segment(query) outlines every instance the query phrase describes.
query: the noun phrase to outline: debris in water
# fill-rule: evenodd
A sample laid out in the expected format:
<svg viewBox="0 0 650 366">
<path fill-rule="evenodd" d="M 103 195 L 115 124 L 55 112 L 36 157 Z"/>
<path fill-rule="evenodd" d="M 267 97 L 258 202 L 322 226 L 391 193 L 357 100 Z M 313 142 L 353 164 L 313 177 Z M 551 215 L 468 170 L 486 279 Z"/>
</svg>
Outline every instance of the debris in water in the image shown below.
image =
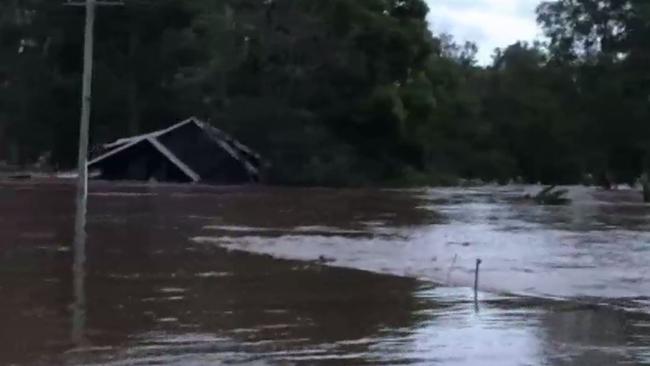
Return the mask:
<svg viewBox="0 0 650 366">
<path fill-rule="evenodd" d="M 318 258 L 318 262 L 322 264 L 329 263 L 335 261 L 335 259 L 331 257 L 327 257 L 323 255 L 320 255 Z"/>
<path fill-rule="evenodd" d="M 572 201 L 565 196 L 569 193 L 567 189 L 556 189 L 557 185 L 552 185 L 545 188 L 534 196 L 527 194 L 523 197 L 526 200 L 533 200 L 535 203 L 543 205 L 564 205 L 569 203 Z"/>
</svg>

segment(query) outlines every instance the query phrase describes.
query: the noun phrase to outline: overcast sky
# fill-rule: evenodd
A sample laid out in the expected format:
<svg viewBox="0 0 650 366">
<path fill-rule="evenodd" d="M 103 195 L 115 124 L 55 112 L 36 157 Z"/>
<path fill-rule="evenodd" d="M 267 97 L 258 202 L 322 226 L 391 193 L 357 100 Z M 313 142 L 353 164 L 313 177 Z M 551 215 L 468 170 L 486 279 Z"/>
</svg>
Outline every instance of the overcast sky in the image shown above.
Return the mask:
<svg viewBox="0 0 650 366">
<path fill-rule="evenodd" d="M 524 40 L 531 41 L 537 38 L 541 33 L 535 22 L 535 8 L 542 0 L 426 0 L 430 9 L 429 19 L 432 30 L 436 33 L 444 32 L 452 34 L 458 42 L 471 41 L 475 42 L 479 47 L 478 59 L 481 64 L 490 63 L 494 48 L 507 46 L 518 40 Z"/>
</svg>

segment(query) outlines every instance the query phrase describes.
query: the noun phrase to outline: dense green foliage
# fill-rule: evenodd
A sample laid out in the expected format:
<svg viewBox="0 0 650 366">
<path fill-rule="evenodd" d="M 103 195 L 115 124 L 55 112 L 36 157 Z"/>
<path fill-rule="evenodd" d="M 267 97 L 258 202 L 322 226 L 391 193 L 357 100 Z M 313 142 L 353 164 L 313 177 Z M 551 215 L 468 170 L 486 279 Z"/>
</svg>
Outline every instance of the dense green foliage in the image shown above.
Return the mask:
<svg viewBox="0 0 650 366">
<path fill-rule="evenodd" d="M 538 9 L 539 22 L 548 36 L 548 44 L 518 43 L 496 52 L 492 66 L 476 66 L 474 44 L 457 45 L 448 36 L 430 34 L 426 20 L 428 10 L 423 0 L 126 0 L 126 6 L 100 8 L 96 30 L 95 73 L 91 140 L 96 143 L 165 126 L 192 115 L 204 118 L 258 150 L 271 164 L 269 180 L 289 184 L 424 184 L 453 182 L 454 177 L 507 181 L 516 177 L 535 182 L 573 183 L 590 174 L 629 182 L 640 175 L 649 161 L 650 70 L 646 67 L 650 54 L 650 7 L 645 0 L 560 0 L 543 2 Z M 52 152 L 52 163 L 59 168 L 74 166 L 80 97 L 83 8 L 62 6 L 63 0 L 13 0 L 0 3 L 0 160 L 21 164 L 32 162 L 45 152 Z"/>
</svg>

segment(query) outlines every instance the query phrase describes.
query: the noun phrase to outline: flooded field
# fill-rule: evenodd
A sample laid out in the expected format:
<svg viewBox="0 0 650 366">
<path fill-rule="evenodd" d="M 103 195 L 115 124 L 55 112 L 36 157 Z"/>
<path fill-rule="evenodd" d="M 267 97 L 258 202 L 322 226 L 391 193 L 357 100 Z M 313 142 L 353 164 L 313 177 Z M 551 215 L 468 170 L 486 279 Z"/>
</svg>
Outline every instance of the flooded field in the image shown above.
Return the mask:
<svg viewBox="0 0 650 366">
<path fill-rule="evenodd" d="M 85 259 L 74 273 L 74 187 L 66 183 L 0 183 L 0 365 L 203 365 L 207 364 L 302 365 L 639 365 L 650 364 L 650 207 L 639 203 L 640 194 L 630 191 L 604 192 L 580 187 L 571 189 L 572 205 L 563 207 L 542 207 L 519 202 L 517 198 L 536 187 L 399 190 L 343 190 L 271 188 L 234 188 L 93 184 L 90 191 Z M 471 288 L 475 259 L 482 258 L 480 301 L 475 304 Z"/>
</svg>

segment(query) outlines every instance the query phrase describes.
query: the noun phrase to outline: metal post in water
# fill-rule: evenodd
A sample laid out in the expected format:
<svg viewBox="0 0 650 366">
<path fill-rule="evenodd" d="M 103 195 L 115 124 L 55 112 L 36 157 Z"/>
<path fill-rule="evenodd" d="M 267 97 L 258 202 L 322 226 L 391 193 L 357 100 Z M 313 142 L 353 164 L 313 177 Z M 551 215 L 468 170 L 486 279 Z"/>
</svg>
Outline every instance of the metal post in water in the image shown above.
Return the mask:
<svg viewBox="0 0 650 366">
<path fill-rule="evenodd" d="M 479 267 L 482 262 L 482 261 L 480 258 L 476 260 L 475 274 L 474 287 L 474 295 L 475 301 L 477 298 L 478 289 L 479 281 Z"/>
</svg>

